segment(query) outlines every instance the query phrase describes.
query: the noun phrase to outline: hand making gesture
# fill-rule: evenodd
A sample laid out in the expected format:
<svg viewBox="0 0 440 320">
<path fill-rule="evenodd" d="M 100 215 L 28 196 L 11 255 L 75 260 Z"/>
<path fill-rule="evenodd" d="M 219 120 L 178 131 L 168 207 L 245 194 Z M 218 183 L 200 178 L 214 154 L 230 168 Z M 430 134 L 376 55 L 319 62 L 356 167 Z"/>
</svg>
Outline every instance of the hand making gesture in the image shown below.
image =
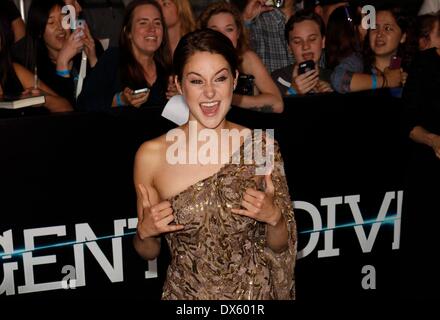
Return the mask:
<svg viewBox="0 0 440 320">
<path fill-rule="evenodd" d="M 163 201 L 153 205 L 151 204 L 149 194 L 147 188 L 143 185 L 139 183 L 138 187 L 141 204 L 141 208 L 138 211 L 138 219 L 137 230 L 139 238 L 142 240 L 149 237 L 154 237 L 163 233 L 179 231 L 183 229 L 184 225 L 173 225 L 169 224 L 174 220 L 173 210 L 169 201 Z"/>
<path fill-rule="evenodd" d="M 265 181 L 266 187 L 264 192 L 251 188 L 246 189 L 243 198 L 241 205 L 246 209 L 230 209 L 233 213 L 249 217 L 254 219 L 258 221 L 264 222 L 272 226 L 276 226 L 282 218 L 280 210 L 275 206 L 274 201 L 275 188 L 271 178 L 271 174 L 265 175 Z"/>
</svg>

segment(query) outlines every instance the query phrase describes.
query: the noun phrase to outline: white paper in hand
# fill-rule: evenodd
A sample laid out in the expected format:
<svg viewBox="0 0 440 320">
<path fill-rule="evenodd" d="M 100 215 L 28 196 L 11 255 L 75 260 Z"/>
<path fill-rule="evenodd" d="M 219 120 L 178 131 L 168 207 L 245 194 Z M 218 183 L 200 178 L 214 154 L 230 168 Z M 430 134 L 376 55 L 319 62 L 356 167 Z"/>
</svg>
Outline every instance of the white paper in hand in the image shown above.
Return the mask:
<svg viewBox="0 0 440 320">
<path fill-rule="evenodd" d="M 165 118 L 175 123 L 180 126 L 188 122 L 189 116 L 189 109 L 182 95 L 176 95 L 171 98 L 165 106 L 163 111 L 161 115 Z"/>
</svg>

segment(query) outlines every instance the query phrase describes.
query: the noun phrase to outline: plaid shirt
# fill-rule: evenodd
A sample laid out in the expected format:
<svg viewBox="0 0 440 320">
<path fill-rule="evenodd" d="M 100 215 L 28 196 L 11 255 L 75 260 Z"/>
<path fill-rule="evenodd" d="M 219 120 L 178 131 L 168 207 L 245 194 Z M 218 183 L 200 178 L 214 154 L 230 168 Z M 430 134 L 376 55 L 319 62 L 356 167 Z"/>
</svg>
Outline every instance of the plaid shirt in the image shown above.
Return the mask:
<svg viewBox="0 0 440 320">
<path fill-rule="evenodd" d="M 253 50 L 259 55 L 269 72 L 270 73 L 273 71 L 294 63 L 294 59 L 288 49 L 288 45 L 284 36 L 284 32 L 286 20 L 283 12 L 279 9 L 275 9 L 273 10 L 262 14 L 253 20 L 249 27 L 250 43 Z"/>
</svg>

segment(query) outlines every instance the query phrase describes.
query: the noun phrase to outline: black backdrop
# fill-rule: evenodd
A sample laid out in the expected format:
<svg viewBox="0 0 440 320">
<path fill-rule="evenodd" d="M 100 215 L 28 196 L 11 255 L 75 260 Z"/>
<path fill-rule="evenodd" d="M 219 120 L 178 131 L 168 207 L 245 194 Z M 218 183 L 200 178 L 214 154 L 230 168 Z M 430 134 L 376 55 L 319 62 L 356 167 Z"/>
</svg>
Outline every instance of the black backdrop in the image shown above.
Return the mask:
<svg viewBox="0 0 440 320">
<path fill-rule="evenodd" d="M 158 260 L 158 277 L 145 280 L 145 271 L 149 269 L 148 264 L 137 256 L 132 247 L 132 233 L 135 229 L 124 229 L 126 236 L 115 235 L 114 220 L 129 223 L 127 219 L 136 217 L 134 188 L 132 182 L 132 168 L 135 151 L 142 142 L 164 133 L 175 125 L 160 116 L 162 108 L 153 108 L 146 110 L 117 110 L 108 114 L 81 113 L 57 115 L 35 115 L 31 117 L 16 117 L 0 120 L 0 217 L 0 246 L 10 240 L 7 230 L 12 232 L 14 255 L 9 255 L 7 247 L 0 250 L 0 300 L 51 298 L 64 299 L 89 298 L 134 299 L 159 299 L 168 257 L 165 249 Z M 286 99 L 284 114 L 264 114 L 233 108 L 228 116 L 231 120 L 253 128 L 273 128 L 282 150 L 292 199 L 297 205 L 296 214 L 299 236 L 298 251 L 304 249 L 313 233 L 319 238 L 309 254 L 298 260 L 296 271 L 298 300 L 354 298 L 385 298 L 401 296 L 401 248 L 405 238 L 405 229 L 401 234 L 399 211 L 404 221 L 407 214 L 405 204 L 409 150 L 402 124 L 403 108 L 401 100 L 369 94 L 343 96 L 333 95 Z M 84 252 L 85 284 L 74 289 L 61 289 L 19 294 L 19 287 L 30 283 L 28 264 L 18 250 L 25 248 L 24 234 L 35 228 L 40 229 L 54 226 L 65 226 L 66 235 L 49 235 L 34 238 L 37 250 L 29 251 L 26 258 L 55 255 L 56 262 L 33 266 L 34 283 L 60 282 L 65 275 L 62 271 L 63 266 L 78 263 L 78 252 Z M 105 237 L 90 244 L 100 249 L 112 267 L 116 266 L 112 243 L 118 248 L 118 239 L 122 239 L 122 281 L 111 282 L 90 247 L 78 243 L 78 224 L 88 224 L 96 237 Z M 386 212 L 389 222 L 377 223 L 376 219 L 387 192 L 392 197 Z M 303 207 L 316 208 L 323 228 L 314 233 L 311 214 Z M 354 219 L 356 208 L 349 205 L 349 196 L 357 196 L 363 223 Z M 334 225 L 328 219 L 327 201 L 337 202 Z M 371 249 L 363 252 L 359 238 L 363 231 L 370 240 Z M 361 285 L 367 275 L 373 277 L 375 288 L 366 289 Z M 319 251 L 331 247 L 340 251 L 320 258 Z M 16 268 L 11 278 L 4 271 L 16 262 Z M 375 239 L 371 236 L 374 225 L 380 226 Z M 10 295 L 4 292 L 9 284 Z"/>
</svg>

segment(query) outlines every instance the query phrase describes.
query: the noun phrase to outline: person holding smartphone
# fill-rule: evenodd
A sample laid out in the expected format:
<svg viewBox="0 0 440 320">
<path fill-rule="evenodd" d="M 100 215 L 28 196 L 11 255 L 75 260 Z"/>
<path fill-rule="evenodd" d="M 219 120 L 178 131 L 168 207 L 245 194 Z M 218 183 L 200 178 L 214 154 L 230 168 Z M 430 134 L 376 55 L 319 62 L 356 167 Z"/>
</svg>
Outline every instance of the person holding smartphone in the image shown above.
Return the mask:
<svg viewBox="0 0 440 320">
<path fill-rule="evenodd" d="M 286 24 L 285 31 L 285 36 L 294 57 L 295 63 L 277 70 L 272 73 L 272 77 L 281 92 L 284 96 L 303 95 L 310 93 L 324 93 L 333 91 L 329 83 L 330 72 L 319 67 L 319 63 L 325 43 L 325 26 L 321 17 L 314 12 L 302 10 L 298 12 L 290 18 Z"/>
<path fill-rule="evenodd" d="M 82 28 L 78 28 L 73 24 L 65 24 L 66 18 L 63 8 L 66 2 L 60 0 L 34 0 L 30 7 L 26 24 L 26 36 L 12 47 L 14 61 L 37 73 L 39 79 L 45 83 L 59 95 L 69 100 L 72 106 L 76 106 L 76 93 L 82 58 L 83 50 L 87 57 L 87 73 L 90 73 L 103 51 L 102 47 L 96 46 L 87 26 L 83 23 Z"/>
<path fill-rule="evenodd" d="M 387 88 L 390 90 L 380 90 L 381 93 L 389 93 L 394 96 L 400 97 L 407 78 L 406 70 L 410 64 L 416 49 L 415 37 L 411 37 L 412 19 L 404 8 L 390 4 L 385 4 L 376 7 L 376 28 L 368 30 L 362 48 L 362 56 L 354 53 L 345 57 L 340 56 L 338 64 L 330 64 L 334 70 L 332 77 L 332 84 L 336 91 L 343 93 Z M 345 21 L 347 11 L 343 8 L 338 8 L 333 13 L 329 21 L 331 31 L 337 20 Z M 341 32 L 333 33 L 331 39 L 342 39 Z M 342 46 L 337 46 L 334 50 L 327 53 L 333 56 L 333 61 L 336 55 L 332 52 L 337 52 Z M 329 40 L 328 47 L 334 48 L 336 43 Z"/>
<path fill-rule="evenodd" d="M 122 29 L 119 48 L 112 48 L 107 50 L 93 71 L 85 80 L 84 86 L 78 101 L 78 105 L 81 110 L 98 111 L 112 110 L 111 108 L 162 106 L 167 103 L 167 92 L 171 67 L 171 57 L 167 29 L 160 5 L 155 0 L 134 0 L 127 6 Z"/>
</svg>

